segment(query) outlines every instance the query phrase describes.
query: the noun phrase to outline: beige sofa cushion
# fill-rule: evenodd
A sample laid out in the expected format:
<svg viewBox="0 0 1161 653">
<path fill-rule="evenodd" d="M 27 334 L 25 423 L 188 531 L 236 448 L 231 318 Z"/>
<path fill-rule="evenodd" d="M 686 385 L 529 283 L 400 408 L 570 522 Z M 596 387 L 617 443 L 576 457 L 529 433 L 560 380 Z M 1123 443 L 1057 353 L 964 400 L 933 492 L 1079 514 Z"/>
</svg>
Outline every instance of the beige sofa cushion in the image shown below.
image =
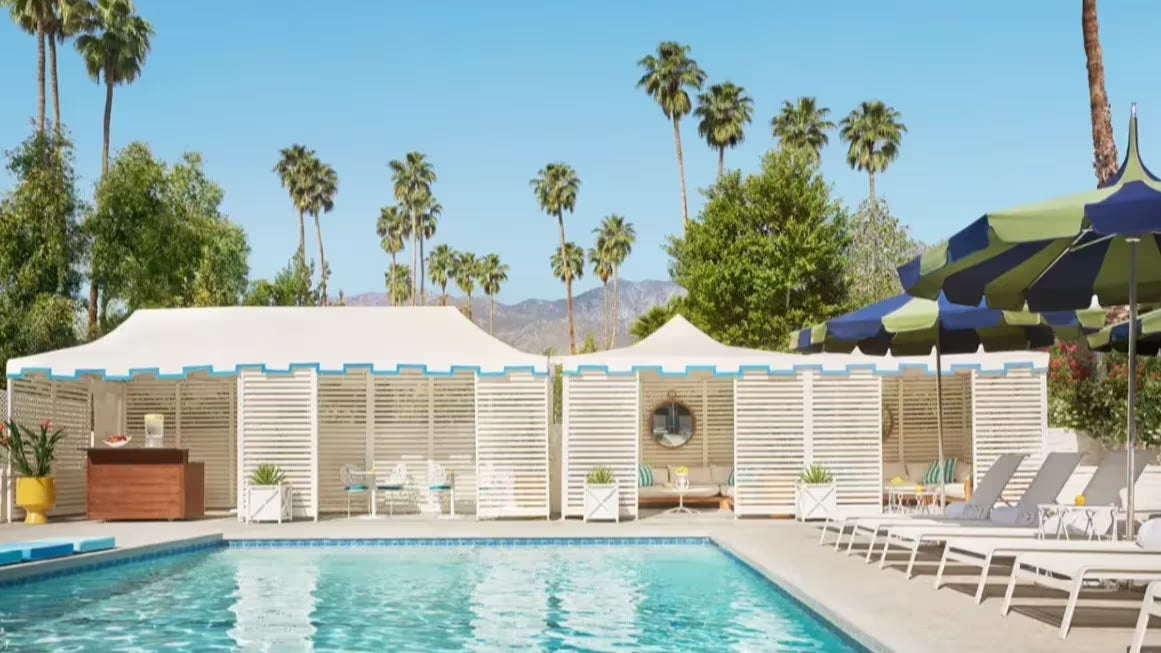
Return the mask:
<svg viewBox="0 0 1161 653">
<path fill-rule="evenodd" d="M 711 473 L 710 468 L 702 466 L 693 466 L 687 465 L 688 469 L 688 478 L 691 486 L 709 485 L 714 484 Z M 676 482 L 676 466 L 671 466 L 669 470 L 672 479 Z"/>
<path fill-rule="evenodd" d="M 907 480 L 908 478 L 907 469 L 905 464 L 901 462 L 883 463 L 883 478 L 884 482 L 888 482 L 893 478 L 898 477 Z"/>
<path fill-rule="evenodd" d="M 719 485 L 725 485 L 729 482 L 729 478 L 732 472 L 733 467 L 729 465 L 710 464 L 711 482 Z"/>
<path fill-rule="evenodd" d="M 668 468 L 664 466 L 653 466 L 654 482 L 654 486 L 661 487 L 668 485 L 672 482 L 672 479 Z"/>
<path fill-rule="evenodd" d="M 964 483 L 951 483 L 943 485 L 946 498 L 951 499 L 962 500 L 966 498 L 966 493 Z"/>
<path fill-rule="evenodd" d="M 908 479 L 914 481 L 922 481 L 924 478 L 933 461 L 921 462 L 923 463 L 909 462 L 906 465 Z"/>
<path fill-rule="evenodd" d="M 973 469 L 971 464 L 961 461 L 957 461 L 953 478 L 956 483 L 961 484 L 971 477 Z"/>
</svg>

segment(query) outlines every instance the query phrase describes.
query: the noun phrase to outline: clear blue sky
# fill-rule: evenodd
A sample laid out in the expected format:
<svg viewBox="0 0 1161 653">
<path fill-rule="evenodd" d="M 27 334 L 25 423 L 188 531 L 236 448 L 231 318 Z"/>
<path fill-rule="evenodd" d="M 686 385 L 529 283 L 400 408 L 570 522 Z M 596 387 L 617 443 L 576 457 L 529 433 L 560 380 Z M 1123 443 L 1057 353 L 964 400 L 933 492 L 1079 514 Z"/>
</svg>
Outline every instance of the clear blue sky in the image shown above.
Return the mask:
<svg viewBox="0 0 1161 653">
<path fill-rule="evenodd" d="M 755 101 L 755 120 L 742 147 L 727 153 L 727 165 L 751 171 L 773 142 L 767 123 L 784 99 L 813 94 L 839 118 L 864 99 L 880 99 L 899 109 L 908 128 L 899 159 L 877 183 L 895 213 L 924 241 L 940 240 L 985 211 L 1094 185 L 1079 0 L 940 2 L 681 2 L 353 2 L 343 11 L 322 11 L 320 2 L 272 2 L 139 0 L 139 9 L 158 29 L 141 81 L 116 93 L 113 127 L 114 149 L 140 139 L 170 162 L 189 149 L 203 153 L 209 173 L 226 191 L 224 210 L 250 234 L 252 275 L 268 276 L 284 265 L 296 244 L 295 213 L 271 169 L 282 146 L 304 142 L 338 170 L 341 185 L 334 212 L 324 217 L 324 240 L 333 269 L 332 291 L 382 291 L 386 259 L 373 232 L 379 207 L 392 202 L 387 162 L 415 149 L 429 154 L 440 178 L 434 189 L 445 210 L 435 241 L 476 252 L 498 252 L 512 269 L 500 299 L 560 298 L 564 289 L 550 276 L 548 259 L 557 237 L 555 224 L 539 211 L 527 182 L 546 161 L 566 161 L 576 168 L 583 182 L 576 214 L 566 218 L 570 238 L 588 246 L 600 217 L 617 211 L 637 225 L 638 243 L 622 274 L 628 279 L 667 278 L 664 237 L 679 228 L 681 218 L 672 130 L 655 104 L 636 87 L 636 61 L 664 39 L 686 42 L 712 82 L 730 80 L 745 86 Z M 1118 146 L 1123 150 L 1130 101 L 1139 102 L 1145 160 L 1161 167 L 1161 92 L 1156 75 L 1161 2 L 1101 2 L 1101 34 Z M 28 134 L 35 109 L 35 43 L 6 20 L 0 22 L 0 148 L 9 149 Z M 85 77 L 80 59 L 71 48 L 62 50 L 61 87 L 64 120 L 73 133 L 86 196 L 99 171 L 103 91 Z M 683 125 L 691 213 L 703 204 L 697 189 L 713 181 L 717 156 L 698 140 L 693 119 Z M 823 155 L 823 171 L 845 202 L 854 207 L 867 193 L 866 177 L 847 168 L 836 136 Z M 579 289 L 597 284 L 589 275 Z"/>
</svg>

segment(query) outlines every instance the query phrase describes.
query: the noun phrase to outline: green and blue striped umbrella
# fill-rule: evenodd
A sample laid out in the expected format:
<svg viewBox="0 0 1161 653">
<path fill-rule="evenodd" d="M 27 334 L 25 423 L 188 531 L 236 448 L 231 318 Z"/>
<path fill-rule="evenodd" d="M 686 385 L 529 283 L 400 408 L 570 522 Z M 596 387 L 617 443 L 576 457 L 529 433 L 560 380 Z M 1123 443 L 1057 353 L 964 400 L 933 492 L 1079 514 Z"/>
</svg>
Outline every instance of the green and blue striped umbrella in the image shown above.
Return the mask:
<svg viewBox="0 0 1161 653">
<path fill-rule="evenodd" d="M 1137 321 L 1136 354 L 1141 355 L 1156 356 L 1161 350 L 1161 309 L 1141 314 Z M 1096 351 L 1106 352 L 1110 351 L 1127 352 L 1129 341 L 1129 321 L 1124 321 L 1104 328 L 1099 331 L 1088 336 L 1090 348 Z"/>
</svg>

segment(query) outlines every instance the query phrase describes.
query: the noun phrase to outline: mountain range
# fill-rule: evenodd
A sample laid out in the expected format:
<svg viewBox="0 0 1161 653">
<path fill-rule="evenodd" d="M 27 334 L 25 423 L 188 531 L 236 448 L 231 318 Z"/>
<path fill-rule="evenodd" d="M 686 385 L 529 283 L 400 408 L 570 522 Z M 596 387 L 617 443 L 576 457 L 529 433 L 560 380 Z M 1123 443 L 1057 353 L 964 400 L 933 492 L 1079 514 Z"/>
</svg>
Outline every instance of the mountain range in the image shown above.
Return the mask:
<svg viewBox="0 0 1161 653">
<path fill-rule="evenodd" d="M 550 348 L 563 353 L 568 351 L 567 307 L 565 299 L 548 300 L 528 299 L 513 304 L 495 303 L 495 336 L 513 346 L 526 352 L 541 353 Z M 627 332 L 634 321 L 652 307 L 664 304 L 685 291 L 672 282 L 656 280 L 630 281 L 622 279 L 619 285 L 620 294 L 617 325 L 617 345 L 626 345 L 634 340 Z M 603 309 L 602 291 L 599 287 L 574 296 L 574 316 L 578 349 L 587 335 L 592 334 L 602 345 Z M 386 293 L 365 293 L 345 298 L 348 305 L 378 306 L 390 305 Z M 488 326 L 488 297 L 474 296 L 472 304 L 473 320 L 486 330 Z M 450 297 L 448 303 L 463 307 L 465 301 L 464 297 Z M 428 304 L 438 303 L 438 297 L 428 296 Z M 611 308 L 611 283 L 609 298 Z"/>
</svg>

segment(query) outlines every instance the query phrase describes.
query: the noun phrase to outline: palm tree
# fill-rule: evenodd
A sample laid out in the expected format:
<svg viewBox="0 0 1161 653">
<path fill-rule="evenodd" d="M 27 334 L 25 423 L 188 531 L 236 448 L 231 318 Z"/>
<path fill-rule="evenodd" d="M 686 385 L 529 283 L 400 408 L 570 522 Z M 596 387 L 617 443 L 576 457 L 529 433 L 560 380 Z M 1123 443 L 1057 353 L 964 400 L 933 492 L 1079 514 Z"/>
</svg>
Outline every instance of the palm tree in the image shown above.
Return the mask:
<svg viewBox="0 0 1161 653">
<path fill-rule="evenodd" d="M 134 8 L 130 0 L 98 0 L 89 31 L 76 39 L 76 47 L 83 57 L 88 74 L 93 81 L 105 84 L 106 92 L 103 127 L 104 135 L 102 155 L 102 178 L 108 170 L 113 93 L 115 85 L 132 83 L 139 76 L 146 57 L 150 49 L 150 39 L 155 32 L 149 22 L 134 13 Z"/>
<path fill-rule="evenodd" d="M 474 290 L 476 281 L 479 277 L 480 266 L 475 254 L 468 252 L 459 252 L 454 259 L 451 271 L 451 275 L 457 285 L 467 298 L 464 310 L 468 318 L 472 320 L 472 294 Z"/>
<path fill-rule="evenodd" d="M 482 289 L 489 298 L 489 334 L 494 336 L 494 312 L 495 296 L 500 290 L 502 284 L 508 280 L 509 267 L 502 263 L 498 255 L 494 254 L 487 254 L 479 263 L 479 272 Z"/>
<path fill-rule="evenodd" d="M 584 249 L 571 242 L 566 242 L 563 247 L 554 252 L 550 259 L 554 276 L 562 281 L 566 279 L 582 279 L 584 272 L 585 254 Z"/>
<path fill-rule="evenodd" d="M 697 66 L 696 61 L 688 57 L 691 48 L 671 41 L 659 43 L 656 55 L 649 54 L 637 63 L 646 71 L 636 85 L 642 87 L 658 104 L 673 124 L 679 172 L 684 226 L 689 222 L 680 129 L 680 119 L 692 111 L 692 105 L 687 89 L 701 89 L 707 74 Z"/>
<path fill-rule="evenodd" d="M 745 126 L 751 122 L 753 111 L 753 100 L 745 94 L 745 89 L 730 82 L 712 85 L 707 92 L 698 96 L 699 105 L 694 113 L 701 119 L 697 130 L 710 147 L 718 151 L 718 178 L 724 174 L 724 153 L 727 148 L 733 148 L 743 143 Z"/>
<path fill-rule="evenodd" d="M 1110 108 L 1105 86 L 1105 79 L 1102 50 L 1099 39 L 1099 29 L 1096 0 L 1082 0 L 1082 20 L 1083 40 L 1087 66 L 1092 133 L 1094 152 L 1094 168 L 1099 185 L 1104 185 L 1117 171 L 1119 166 L 1116 143 L 1114 139 Z"/>
<path fill-rule="evenodd" d="M 771 119 L 772 135 L 777 138 L 783 148 L 807 152 L 816 163 L 820 158 L 822 148 L 828 144 L 829 137 L 827 132 L 835 128 L 835 124 L 828 119 L 830 108 L 818 106 L 816 98 L 807 96 L 798 98 L 796 102 L 784 101 L 780 112 Z"/>
<path fill-rule="evenodd" d="M 433 167 L 424 154 L 412 151 L 406 154 L 403 160 L 391 160 L 388 165 L 392 172 L 393 188 L 395 198 L 405 208 L 411 224 L 412 252 L 412 274 L 413 284 L 417 284 L 413 290 L 412 300 L 413 306 L 417 300 L 422 301 L 423 281 L 420 269 L 420 240 L 424 231 L 419 224 L 421 210 L 419 206 L 426 197 L 431 197 L 431 186 L 437 178 Z"/>
<path fill-rule="evenodd" d="M 425 273 L 425 259 L 424 254 L 425 242 L 435 236 L 439 218 L 442 213 L 442 205 L 428 192 L 418 194 L 415 202 L 416 218 L 415 223 L 419 233 L 418 243 L 419 273 L 422 277 Z M 426 304 L 425 284 L 422 278 L 419 287 L 421 304 Z"/>
<path fill-rule="evenodd" d="M 572 213 L 575 207 L 580 185 L 579 177 L 571 167 L 563 163 L 549 163 L 538 172 L 538 177 L 530 181 L 540 207 L 548 214 L 557 218 L 560 236 L 560 250 L 565 248 L 566 239 L 563 215 L 565 211 Z M 572 291 L 572 276 L 566 273 L 563 279 L 566 287 L 566 298 L 568 318 L 570 353 L 576 354 L 576 343 Z"/>
<path fill-rule="evenodd" d="M 54 114 L 54 133 L 59 137 L 62 123 L 60 101 L 57 52 L 57 42 L 62 44 L 82 32 L 93 19 L 93 7 L 88 0 L 51 0 L 52 12 L 51 17 L 52 21 L 46 32 L 49 49 L 49 64 Z"/>
<path fill-rule="evenodd" d="M 398 269 L 410 270 L 405 266 L 399 266 L 396 260 L 397 254 L 402 251 L 405 239 L 408 235 L 409 223 L 398 205 L 381 208 L 375 231 L 380 238 L 381 248 L 391 256 L 391 265 L 388 272 L 387 286 L 389 290 L 389 298 L 392 304 L 397 304 L 394 300 L 394 293 L 392 289 L 396 288 Z M 411 281 L 409 273 L 406 281 L 410 287 Z M 410 291 L 405 297 L 410 298 Z"/>
<path fill-rule="evenodd" d="M 314 217 L 320 257 L 320 304 L 325 307 L 328 303 L 327 282 L 331 270 L 326 263 L 320 219 L 320 214 L 329 212 L 333 209 L 335 197 L 338 191 L 338 181 L 337 174 L 331 166 L 322 162 L 316 157 L 311 157 L 305 164 L 302 171 L 303 181 L 306 185 L 306 210 Z"/>
<path fill-rule="evenodd" d="M 440 244 L 434 248 L 428 256 L 427 265 L 427 272 L 432 283 L 440 287 L 441 292 L 439 302 L 439 306 L 446 306 L 448 298 L 447 291 L 447 285 L 452 276 L 452 272 L 458 253 L 446 244 Z"/>
<path fill-rule="evenodd" d="M 900 121 L 901 114 L 881 101 L 865 101 L 841 121 L 840 138 L 849 144 L 847 162 L 854 169 L 868 172 L 870 197 L 873 204 L 875 198 L 875 175 L 885 171 L 889 164 L 897 158 L 902 135 L 908 130 Z"/>
<path fill-rule="evenodd" d="M 634 227 L 622 216 L 615 214 L 611 214 L 604 219 L 599 227 L 595 230 L 598 235 L 598 240 L 604 242 L 604 248 L 612 268 L 613 288 L 613 306 L 610 323 L 610 337 L 606 348 L 616 347 L 616 342 L 619 319 L 619 269 L 631 252 L 636 236 Z"/>
<path fill-rule="evenodd" d="M 402 264 L 392 263 L 390 270 L 385 273 L 385 280 L 388 292 L 388 298 L 392 305 L 398 306 L 406 303 L 410 299 L 412 288 L 412 281 L 410 277 L 410 268 Z"/>
<path fill-rule="evenodd" d="M 605 240 L 598 235 L 595 247 L 588 249 L 588 258 L 592 266 L 593 272 L 602 281 L 602 308 L 603 326 L 602 339 L 607 346 L 610 320 L 609 316 L 608 283 L 612 275 L 612 266 L 609 258 Z M 593 230 L 598 234 L 600 230 Z"/>
<path fill-rule="evenodd" d="M 49 32 L 54 21 L 54 0 L 0 0 L 0 6 L 7 7 L 14 22 L 24 31 L 32 35 L 37 39 L 38 53 L 37 69 L 38 89 L 38 115 L 37 128 L 40 133 L 44 133 L 46 121 L 46 96 L 45 75 L 46 63 L 45 52 L 46 40 L 51 40 Z"/>
<path fill-rule="evenodd" d="M 279 177 L 282 186 L 287 190 L 298 213 L 299 225 L 299 237 L 298 254 L 303 260 L 305 265 L 305 214 L 307 210 L 307 192 L 308 186 L 303 176 L 303 172 L 308 161 L 315 158 L 315 152 L 302 145 L 297 144 L 280 150 L 280 157 L 273 170 Z"/>
</svg>

